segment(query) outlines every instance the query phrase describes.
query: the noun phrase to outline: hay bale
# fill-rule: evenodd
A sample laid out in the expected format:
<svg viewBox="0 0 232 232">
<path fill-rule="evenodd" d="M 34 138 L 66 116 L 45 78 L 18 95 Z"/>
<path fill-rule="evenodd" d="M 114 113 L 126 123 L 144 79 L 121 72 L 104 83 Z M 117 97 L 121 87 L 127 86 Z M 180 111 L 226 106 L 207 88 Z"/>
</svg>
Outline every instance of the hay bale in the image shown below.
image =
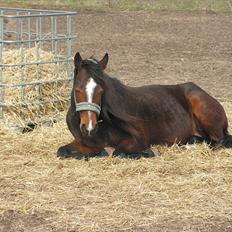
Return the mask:
<svg viewBox="0 0 232 232">
<path fill-rule="evenodd" d="M 52 52 L 45 51 L 38 47 L 33 47 L 31 48 L 4 50 L 3 55 L 3 64 L 17 64 L 18 66 L 7 67 L 3 66 L 3 84 L 5 85 L 3 89 L 4 98 L 4 102 L 7 106 L 4 109 L 4 118 L 7 124 L 24 126 L 31 122 L 36 123 L 47 118 L 53 117 L 59 112 L 67 109 L 69 92 L 70 92 L 70 84 L 68 80 L 67 63 L 55 63 L 56 61 L 61 59 L 61 56 L 53 54 Z M 52 63 L 36 64 L 20 66 L 23 63 L 32 63 L 35 62 L 54 62 Z"/>
</svg>

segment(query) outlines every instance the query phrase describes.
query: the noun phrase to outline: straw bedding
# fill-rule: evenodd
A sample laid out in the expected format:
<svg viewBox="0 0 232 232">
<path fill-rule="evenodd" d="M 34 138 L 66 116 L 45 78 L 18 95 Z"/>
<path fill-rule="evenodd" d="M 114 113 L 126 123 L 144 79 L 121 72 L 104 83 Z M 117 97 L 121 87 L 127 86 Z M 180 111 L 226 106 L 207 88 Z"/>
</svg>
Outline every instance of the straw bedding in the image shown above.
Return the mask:
<svg viewBox="0 0 232 232">
<path fill-rule="evenodd" d="M 62 79 L 68 79 L 67 68 L 67 64 L 61 63 L 49 63 L 51 64 L 27 65 L 22 67 L 18 66 L 12 67 L 3 67 L 3 83 L 7 86 L 3 89 L 4 93 L 4 100 L 6 104 L 11 106 L 5 108 L 4 113 L 4 117 L 8 124 L 24 125 L 30 122 L 36 122 L 41 121 L 41 117 L 48 118 L 53 116 L 57 113 L 66 109 L 68 103 L 67 99 L 70 91 L 70 84 L 67 80 L 63 81 L 52 82 L 52 81 Z M 8 49 L 3 52 L 3 64 L 11 64 L 32 63 L 37 61 L 42 62 L 53 62 L 57 60 L 57 56 L 51 52 L 46 51 L 38 47 L 31 47 L 33 48 L 15 49 Z M 23 83 L 29 84 L 23 87 L 19 86 Z M 21 51 L 23 55 L 21 59 Z M 50 83 L 42 83 L 45 81 Z M 13 87 L 12 85 L 19 85 Z M 38 84 L 35 82 L 41 82 Z"/>
<path fill-rule="evenodd" d="M 39 128 L 30 133 L 22 134 L 8 133 L 1 126 L 0 139 L 0 146 L 1 150 L 0 161 L 0 226 L 8 232 L 17 231 L 108 231 L 193 231 L 228 232 L 232 231 L 232 149 L 224 149 L 210 150 L 205 144 L 188 147 L 174 147 L 156 146 L 162 156 L 154 158 L 135 160 L 108 157 L 104 158 L 94 158 L 87 162 L 73 159 L 59 160 L 55 155 L 57 148 L 65 143 L 71 142 L 72 138 L 64 122 L 57 123 L 51 128 Z M 232 122 L 232 103 L 224 105 L 230 120 L 230 133 Z"/>
</svg>

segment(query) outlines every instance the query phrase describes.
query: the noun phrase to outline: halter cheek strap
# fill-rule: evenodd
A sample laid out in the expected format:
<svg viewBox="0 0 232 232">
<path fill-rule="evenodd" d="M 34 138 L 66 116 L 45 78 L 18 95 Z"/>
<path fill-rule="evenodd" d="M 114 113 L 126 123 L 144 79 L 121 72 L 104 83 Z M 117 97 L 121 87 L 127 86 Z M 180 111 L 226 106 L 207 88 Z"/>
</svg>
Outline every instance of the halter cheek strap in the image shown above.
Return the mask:
<svg viewBox="0 0 232 232">
<path fill-rule="evenodd" d="M 98 105 L 94 103 L 86 102 L 81 102 L 79 103 L 75 103 L 76 111 L 76 112 L 83 111 L 90 111 L 95 112 L 98 116 L 100 115 L 101 107 Z"/>
</svg>

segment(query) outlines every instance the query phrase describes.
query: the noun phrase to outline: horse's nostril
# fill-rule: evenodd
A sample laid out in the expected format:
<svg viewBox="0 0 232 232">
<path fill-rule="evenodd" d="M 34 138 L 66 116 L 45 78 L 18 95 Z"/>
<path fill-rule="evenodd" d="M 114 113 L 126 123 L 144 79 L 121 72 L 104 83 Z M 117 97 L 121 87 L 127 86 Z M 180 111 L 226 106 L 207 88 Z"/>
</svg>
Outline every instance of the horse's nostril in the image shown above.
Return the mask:
<svg viewBox="0 0 232 232">
<path fill-rule="evenodd" d="M 94 129 L 92 129 L 89 133 L 90 136 L 94 136 L 96 133 L 98 129 L 98 125 L 96 123 L 96 127 L 95 125 Z"/>
<path fill-rule="evenodd" d="M 90 129 L 91 128 L 86 127 L 86 126 L 85 124 L 81 124 L 80 126 L 80 130 L 83 136 L 87 136 L 91 137 L 95 135 L 98 129 L 98 126 L 97 123 L 95 127 Z"/>
<path fill-rule="evenodd" d="M 87 134 L 87 130 L 85 124 L 81 124 L 80 126 L 80 130 L 83 135 L 86 135 Z"/>
<path fill-rule="evenodd" d="M 80 129 L 86 128 L 85 124 L 81 124 L 80 128 L 82 128 Z"/>
</svg>

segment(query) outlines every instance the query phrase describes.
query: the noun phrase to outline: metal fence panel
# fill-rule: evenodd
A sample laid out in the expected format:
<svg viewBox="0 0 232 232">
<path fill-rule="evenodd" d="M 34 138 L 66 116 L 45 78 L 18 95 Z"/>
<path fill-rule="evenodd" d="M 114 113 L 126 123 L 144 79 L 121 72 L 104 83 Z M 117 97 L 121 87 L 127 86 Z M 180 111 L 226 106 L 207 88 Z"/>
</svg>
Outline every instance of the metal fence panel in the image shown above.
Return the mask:
<svg viewBox="0 0 232 232">
<path fill-rule="evenodd" d="M 77 13 L 73 12 L 48 10 L 13 8 L 9 8 L 1 7 L 0 10 L 0 120 L 3 120 L 11 126 L 24 126 L 34 121 L 37 122 L 56 115 L 61 110 L 67 106 L 69 99 L 69 95 L 73 73 L 72 60 L 72 40 L 76 38 L 72 33 L 72 17 Z"/>
</svg>

